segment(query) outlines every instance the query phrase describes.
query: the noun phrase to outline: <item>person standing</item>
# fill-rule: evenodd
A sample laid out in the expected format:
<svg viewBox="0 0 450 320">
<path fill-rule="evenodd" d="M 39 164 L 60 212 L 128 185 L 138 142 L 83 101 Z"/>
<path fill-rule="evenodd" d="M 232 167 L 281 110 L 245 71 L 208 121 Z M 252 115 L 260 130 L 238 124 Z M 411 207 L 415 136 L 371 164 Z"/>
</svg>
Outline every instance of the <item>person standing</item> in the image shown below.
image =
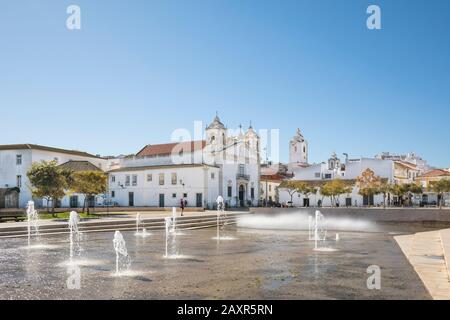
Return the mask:
<svg viewBox="0 0 450 320">
<path fill-rule="evenodd" d="M 181 215 L 182 217 L 183 215 L 185 206 L 185 202 L 184 199 L 181 199 L 180 201 Z"/>
</svg>

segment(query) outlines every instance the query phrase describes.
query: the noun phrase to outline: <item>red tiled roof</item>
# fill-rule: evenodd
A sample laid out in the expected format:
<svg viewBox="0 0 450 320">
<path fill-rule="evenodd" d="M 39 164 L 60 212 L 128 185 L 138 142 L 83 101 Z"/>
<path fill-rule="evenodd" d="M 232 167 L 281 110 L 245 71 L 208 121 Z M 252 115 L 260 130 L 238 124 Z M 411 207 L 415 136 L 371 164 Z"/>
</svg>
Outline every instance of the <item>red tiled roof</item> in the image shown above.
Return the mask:
<svg viewBox="0 0 450 320">
<path fill-rule="evenodd" d="M 433 177 L 446 176 L 450 176 L 450 172 L 446 170 L 440 169 L 434 169 L 427 172 L 420 176 L 419 177 L 419 178 L 424 177 Z"/>
<path fill-rule="evenodd" d="M 288 177 L 278 174 L 273 174 L 271 175 L 261 175 L 260 178 L 261 181 L 269 180 L 274 181 L 280 181 L 280 182 L 288 178 Z"/>
<path fill-rule="evenodd" d="M 185 152 L 191 152 L 204 149 L 207 141 L 201 140 L 198 141 L 192 141 L 172 143 L 152 145 L 148 145 L 139 151 L 136 156 L 141 157 L 147 156 L 166 155 L 170 155 L 175 147 L 179 148 L 179 150 L 183 150 Z"/>
</svg>

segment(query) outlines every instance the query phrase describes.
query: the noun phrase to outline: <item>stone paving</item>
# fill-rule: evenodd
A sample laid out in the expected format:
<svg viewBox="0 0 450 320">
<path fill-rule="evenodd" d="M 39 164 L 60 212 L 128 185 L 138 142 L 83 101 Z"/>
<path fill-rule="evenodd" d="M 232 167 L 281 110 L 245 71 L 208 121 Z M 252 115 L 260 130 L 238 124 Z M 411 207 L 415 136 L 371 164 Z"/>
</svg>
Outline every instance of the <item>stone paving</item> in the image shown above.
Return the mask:
<svg viewBox="0 0 450 320">
<path fill-rule="evenodd" d="M 444 229 L 435 231 L 421 232 L 411 235 L 405 235 L 394 237 L 405 255 L 419 276 L 432 297 L 436 300 L 450 300 L 450 271 L 449 267 L 450 251 L 450 229 Z"/>
</svg>

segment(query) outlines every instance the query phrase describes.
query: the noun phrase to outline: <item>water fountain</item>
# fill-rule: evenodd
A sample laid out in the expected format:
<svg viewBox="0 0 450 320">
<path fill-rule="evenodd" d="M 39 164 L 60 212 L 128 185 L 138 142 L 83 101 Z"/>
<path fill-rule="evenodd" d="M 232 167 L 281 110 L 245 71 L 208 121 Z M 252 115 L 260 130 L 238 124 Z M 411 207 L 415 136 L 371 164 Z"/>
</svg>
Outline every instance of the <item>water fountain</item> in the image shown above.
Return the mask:
<svg viewBox="0 0 450 320">
<path fill-rule="evenodd" d="M 176 229 L 176 207 L 172 207 L 172 231 L 175 235 Z"/>
<path fill-rule="evenodd" d="M 163 257 L 167 258 L 169 257 L 168 250 L 169 239 L 171 231 L 172 220 L 170 217 L 166 217 L 165 220 L 165 232 L 166 236 L 165 249 L 165 256 Z"/>
<path fill-rule="evenodd" d="M 326 226 L 326 222 L 324 217 L 320 211 L 316 210 L 315 215 L 315 217 L 309 216 L 308 222 L 309 228 L 309 240 L 314 241 L 325 241 L 326 239 L 327 231 Z"/>
<path fill-rule="evenodd" d="M 314 218 L 309 215 L 309 240 L 314 240 L 314 251 L 321 251 L 328 252 L 337 251 L 336 249 L 325 247 L 326 246 L 320 247 L 318 246 L 319 242 L 325 243 L 327 236 L 327 230 L 326 221 L 323 215 L 320 211 L 316 210 Z M 337 234 L 336 241 L 338 241 L 339 237 Z"/>
<path fill-rule="evenodd" d="M 136 235 L 140 234 L 139 233 L 139 229 L 141 222 L 142 222 L 140 213 L 137 213 L 136 216 Z"/>
<path fill-rule="evenodd" d="M 142 227 L 142 231 L 140 231 L 141 226 L 143 226 L 144 222 L 142 217 L 140 213 L 137 213 L 136 216 L 136 229 L 135 236 L 147 237 L 151 233 L 148 233 L 146 229 Z"/>
<path fill-rule="evenodd" d="M 126 243 L 120 231 L 115 231 L 113 242 L 114 249 L 116 253 L 116 275 L 120 275 L 122 273 L 126 272 L 130 269 L 131 265 L 131 259 L 128 254 L 126 246 Z"/>
<path fill-rule="evenodd" d="M 79 231 L 78 226 L 79 218 L 77 212 L 74 211 L 70 212 L 70 213 L 68 225 L 70 231 L 70 235 L 69 239 L 70 243 L 70 259 L 73 259 L 75 251 L 77 255 L 81 255 L 81 247 L 80 243 L 81 239 L 81 234 Z"/>
<path fill-rule="evenodd" d="M 34 229 L 34 236 L 37 237 L 39 236 L 38 223 L 39 219 L 38 212 L 39 211 L 35 210 L 35 205 L 33 201 L 28 201 L 26 212 L 27 218 L 28 239 L 28 246 L 30 246 L 32 229 Z"/>
<path fill-rule="evenodd" d="M 225 235 L 225 230 L 227 223 L 228 225 L 227 219 L 227 215 L 225 209 L 225 205 L 224 200 L 222 196 L 218 196 L 217 201 L 216 199 L 217 207 L 217 232 L 216 237 L 212 238 L 218 241 L 223 240 L 233 240 L 236 238 L 229 237 Z"/>
</svg>

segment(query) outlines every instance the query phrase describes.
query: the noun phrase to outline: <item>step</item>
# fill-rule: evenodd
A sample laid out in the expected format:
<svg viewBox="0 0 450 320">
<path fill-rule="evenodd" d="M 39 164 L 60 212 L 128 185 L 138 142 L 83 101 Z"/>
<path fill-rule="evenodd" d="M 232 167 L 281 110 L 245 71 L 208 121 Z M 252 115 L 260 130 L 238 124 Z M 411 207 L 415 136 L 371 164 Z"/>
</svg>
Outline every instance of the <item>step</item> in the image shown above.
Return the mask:
<svg viewBox="0 0 450 320">
<path fill-rule="evenodd" d="M 134 220 L 133 223 L 124 223 L 124 221 L 117 221 L 121 223 L 112 224 L 110 223 L 105 224 L 97 223 L 94 225 L 86 225 L 80 226 L 79 230 L 84 233 L 101 232 L 106 232 L 118 230 L 123 231 L 136 231 L 136 225 Z M 216 227 L 216 218 L 209 218 L 203 217 L 195 219 L 194 218 L 177 220 L 177 229 L 183 230 L 186 229 L 212 227 Z M 42 235 L 47 235 L 68 234 L 69 232 L 66 224 L 60 224 L 50 227 L 52 228 L 40 228 L 38 232 Z M 140 225 L 141 230 L 143 227 L 149 231 L 154 230 L 162 230 L 166 227 L 162 220 L 158 219 L 159 220 L 153 219 L 153 221 L 145 222 Z M 28 232 L 26 228 L 21 229 L 23 230 L 7 231 L 0 232 L 0 238 L 24 237 L 28 236 Z M 229 217 L 225 220 L 230 224 L 236 224 L 236 219 L 233 217 Z"/>
</svg>

